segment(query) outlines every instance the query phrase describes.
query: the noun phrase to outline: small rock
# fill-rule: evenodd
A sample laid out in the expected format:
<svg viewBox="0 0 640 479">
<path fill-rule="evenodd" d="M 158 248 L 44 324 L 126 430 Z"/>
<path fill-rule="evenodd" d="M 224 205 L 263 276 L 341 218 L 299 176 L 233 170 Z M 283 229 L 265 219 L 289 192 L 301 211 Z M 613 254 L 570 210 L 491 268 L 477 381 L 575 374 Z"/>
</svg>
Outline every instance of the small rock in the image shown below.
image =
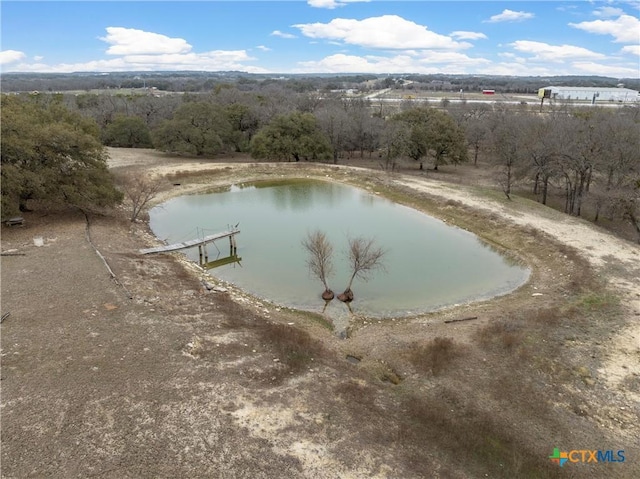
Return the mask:
<svg viewBox="0 0 640 479">
<path fill-rule="evenodd" d="M 576 373 L 582 378 L 590 378 L 591 376 L 591 372 L 587 367 L 583 366 L 576 368 Z"/>
</svg>

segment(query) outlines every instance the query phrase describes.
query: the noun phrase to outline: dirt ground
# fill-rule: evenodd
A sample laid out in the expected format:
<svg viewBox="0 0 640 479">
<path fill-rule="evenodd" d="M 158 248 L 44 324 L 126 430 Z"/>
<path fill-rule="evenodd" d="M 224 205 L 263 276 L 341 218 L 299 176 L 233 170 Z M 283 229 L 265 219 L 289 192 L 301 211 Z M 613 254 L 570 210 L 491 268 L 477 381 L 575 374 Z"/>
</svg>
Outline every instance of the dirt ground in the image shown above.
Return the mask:
<svg viewBox="0 0 640 479">
<path fill-rule="evenodd" d="M 2 315 L 1 335 L 2 477 L 203 478 L 309 478 L 640 477 L 640 248 L 591 225 L 520 198 L 510 202 L 485 192 L 482 177 L 463 185 L 425 175 L 389 175 L 375 169 L 315 164 L 254 164 L 241 157 L 207 161 L 172 157 L 149 150 L 110 149 L 112 170 L 169 177 L 169 186 L 155 201 L 244 180 L 302 176 L 349 183 L 392 198 L 472 231 L 532 267 L 531 281 L 510 295 L 417 317 L 380 321 L 354 316 L 350 338 L 340 339 L 318 316 L 286 309 L 222 284 L 209 292 L 200 280 L 217 283 L 176 254 L 141 256 L 138 249 L 158 244 L 144 222 L 130 224 L 123 209 L 117 216 L 40 210 L 25 214 L 25 227 L 2 227 Z M 623 463 L 553 465 L 548 458 L 555 446 L 563 450 L 580 449 L 625 450 Z M 434 338 L 449 339 L 452 345 L 438 355 L 430 345 Z M 444 322 L 474 316 L 474 321 Z"/>
</svg>

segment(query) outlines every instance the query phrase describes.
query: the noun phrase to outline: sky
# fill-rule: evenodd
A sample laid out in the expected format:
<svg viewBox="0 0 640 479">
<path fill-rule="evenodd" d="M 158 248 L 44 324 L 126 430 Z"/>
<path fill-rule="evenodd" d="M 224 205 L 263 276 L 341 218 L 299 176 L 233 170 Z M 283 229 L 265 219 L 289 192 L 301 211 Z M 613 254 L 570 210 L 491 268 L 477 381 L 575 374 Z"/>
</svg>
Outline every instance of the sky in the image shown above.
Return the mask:
<svg viewBox="0 0 640 479">
<path fill-rule="evenodd" d="M 524 76 L 593 75 L 621 78 L 640 78 L 640 1 L 391 1 L 359 0 L 221 1 L 31 1 L 3 0 L 0 4 L 0 71 L 7 72 L 226 71 L 241 71 L 251 73 L 373 73 L 470 74 Z"/>
</svg>

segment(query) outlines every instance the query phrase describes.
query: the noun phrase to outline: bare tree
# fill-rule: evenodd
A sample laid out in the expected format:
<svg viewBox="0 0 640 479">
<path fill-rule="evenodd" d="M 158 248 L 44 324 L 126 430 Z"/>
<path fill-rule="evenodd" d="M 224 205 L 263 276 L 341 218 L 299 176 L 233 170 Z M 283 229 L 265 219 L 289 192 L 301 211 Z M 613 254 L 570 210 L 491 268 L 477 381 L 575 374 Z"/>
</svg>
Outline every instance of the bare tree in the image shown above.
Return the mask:
<svg viewBox="0 0 640 479">
<path fill-rule="evenodd" d="M 366 282 L 370 279 L 372 273 L 378 269 L 385 269 L 382 261 L 385 251 L 381 248 L 375 245 L 375 239 L 357 238 L 349 238 L 349 243 L 348 258 L 351 264 L 351 269 L 352 273 L 348 284 L 344 292 L 338 295 L 338 299 L 344 302 L 348 302 L 353 300 L 353 294 L 351 287 L 354 280 L 358 278 Z"/>
<path fill-rule="evenodd" d="M 473 165 L 477 166 L 478 157 L 481 150 L 487 142 L 488 130 L 486 123 L 492 108 L 485 104 L 473 104 L 469 105 L 464 102 L 460 108 L 452 111 L 451 113 L 459 127 L 464 131 L 465 136 L 468 146 L 473 152 Z"/>
<path fill-rule="evenodd" d="M 348 115 L 346 110 L 343 104 L 337 101 L 333 101 L 329 100 L 316 110 L 315 114 L 320 128 L 325 134 L 329 140 L 332 148 L 334 164 L 337 164 L 339 155 L 343 152 L 346 147 L 350 130 L 352 127 L 352 120 Z"/>
<path fill-rule="evenodd" d="M 119 185 L 123 192 L 125 197 L 125 201 L 129 204 L 130 210 L 130 221 L 134 223 L 142 212 L 164 187 L 166 182 L 161 178 L 148 178 L 131 173 L 127 173 L 119 178 Z"/>
<path fill-rule="evenodd" d="M 605 119 L 603 141 L 605 141 L 605 154 L 600 157 L 594 166 L 596 183 L 600 183 L 591 193 L 595 198 L 596 211 L 594 221 L 598 221 L 601 211 L 607 211 L 611 220 L 617 212 L 631 220 L 639 234 L 638 238 L 640 241 L 640 224 L 638 216 L 640 192 L 640 135 L 638 135 L 638 123 L 629 113 L 624 111 L 617 114 L 611 114 Z"/>
<path fill-rule="evenodd" d="M 560 146 L 564 140 L 563 130 L 558 126 L 565 118 L 550 113 L 546 118 L 534 115 L 528 116 L 524 119 L 524 126 L 520 141 L 520 150 L 526 175 L 532 177 L 533 183 L 533 193 L 539 196 L 541 203 L 546 205 L 548 197 L 551 180 L 560 174 L 558 165 Z"/>
<path fill-rule="evenodd" d="M 327 278 L 333 271 L 333 264 L 332 260 L 333 254 L 333 247 L 323 232 L 318 230 L 310 232 L 302 242 L 303 247 L 307 250 L 308 254 L 307 264 L 311 273 L 321 281 L 325 288 L 322 298 L 328 302 L 334 298 L 334 293 L 329 287 L 327 283 Z"/>
<path fill-rule="evenodd" d="M 381 137 L 380 166 L 383 171 L 390 172 L 394 172 L 396 168 L 399 159 L 405 154 L 408 147 L 409 139 L 409 131 L 401 122 L 387 122 Z"/>
<path fill-rule="evenodd" d="M 517 177 L 517 170 L 521 165 L 523 161 L 523 153 L 521 150 L 521 140 L 524 130 L 525 132 L 526 117 L 505 110 L 494 115 L 490 127 L 490 142 L 493 155 L 492 160 L 500 170 L 498 180 L 507 199 L 511 200 L 512 189 Z"/>
</svg>

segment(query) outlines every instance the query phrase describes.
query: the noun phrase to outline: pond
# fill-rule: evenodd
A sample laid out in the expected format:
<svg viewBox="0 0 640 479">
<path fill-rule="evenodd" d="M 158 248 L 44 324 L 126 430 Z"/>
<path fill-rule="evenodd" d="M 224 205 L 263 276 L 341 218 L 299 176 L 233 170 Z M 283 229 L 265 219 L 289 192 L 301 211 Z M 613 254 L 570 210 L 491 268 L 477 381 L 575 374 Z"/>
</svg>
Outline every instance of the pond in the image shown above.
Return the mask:
<svg viewBox="0 0 640 479">
<path fill-rule="evenodd" d="M 357 188 L 330 182 L 302 179 L 235 185 L 220 193 L 183 196 L 172 199 L 150 211 L 150 226 L 157 237 L 171 244 L 220 232 L 236 226 L 240 232 L 236 235 L 237 255 L 241 260 L 211 269 L 210 275 L 231 283 L 256 296 L 287 307 L 328 314 L 332 318 L 343 318 L 350 313 L 346 305 L 335 299 L 327 305 L 320 296 L 324 289 L 320 281 L 310 275 L 307 265 L 307 253 L 301 243 L 310 231 L 323 231 L 334 246 L 334 275 L 328 279 L 329 286 L 338 294 L 346 287 L 350 274 L 346 252 L 349 238 L 362 237 L 373 240 L 385 250 L 384 269 L 375 272 L 369 281 L 355 280 L 352 287 L 355 297 L 349 306 L 353 312 L 374 318 L 403 317 L 432 311 L 445 307 L 502 295 L 514 290 L 527 281 L 529 270 L 499 254 L 473 234 L 412 209 Z M 225 238 L 207 246 L 209 261 L 229 256 L 229 240 Z M 190 259 L 198 262 L 198 248 L 184 250 Z"/>
</svg>

